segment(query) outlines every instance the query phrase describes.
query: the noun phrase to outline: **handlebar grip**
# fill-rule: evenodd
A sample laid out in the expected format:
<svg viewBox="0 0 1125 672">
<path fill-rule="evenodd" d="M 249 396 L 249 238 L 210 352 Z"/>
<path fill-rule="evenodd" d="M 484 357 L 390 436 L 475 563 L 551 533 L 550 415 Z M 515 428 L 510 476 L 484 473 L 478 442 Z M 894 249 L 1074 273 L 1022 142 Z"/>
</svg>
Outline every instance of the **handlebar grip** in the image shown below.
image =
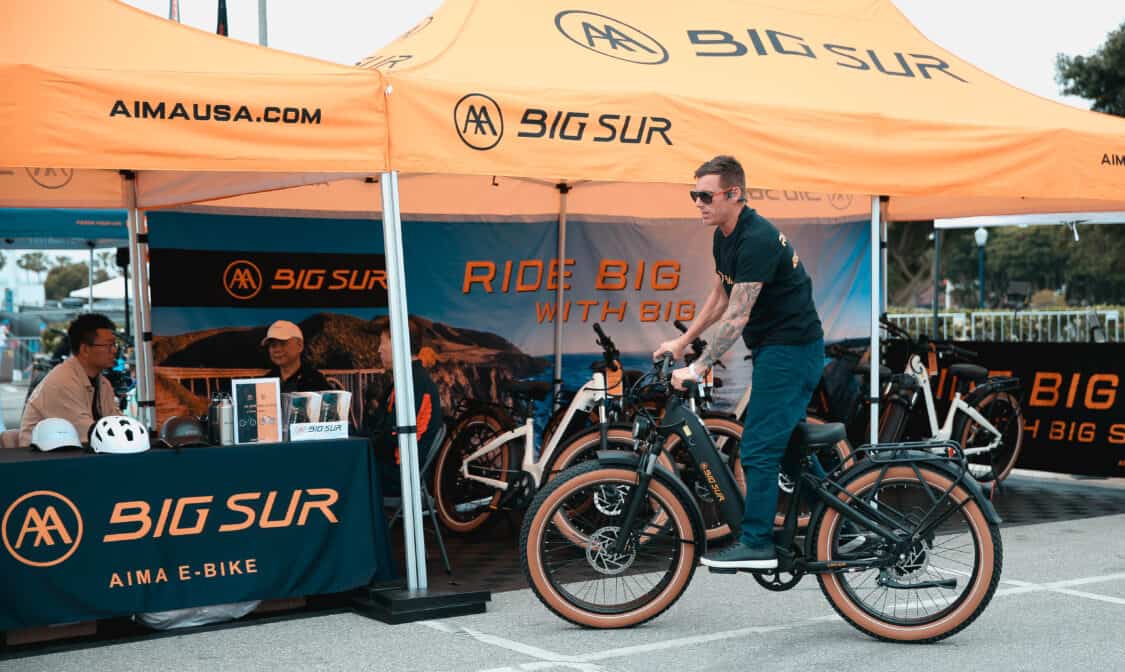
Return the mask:
<svg viewBox="0 0 1125 672">
<path fill-rule="evenodd" d="M 605 340 L 606 336 L 604 332 L 601 328 L 600 324 L 595 322 L 592 326 L 595 332 L 599 338 Z"/>
<path fill-rule="evenodd" d="M 686 333 L 687 329 L 686 325 L 685 325 L 678 319 L 673 322 L 673 324 L 680 332 Z"/>
<path fill-rule="evenodd" d="M 672 352 L 665 352 L 662 356 L 661 368 L 660 375 L 662 380 L 665 381 L 669 378 L 669 370 L 674 359 Z"/>
</svg>

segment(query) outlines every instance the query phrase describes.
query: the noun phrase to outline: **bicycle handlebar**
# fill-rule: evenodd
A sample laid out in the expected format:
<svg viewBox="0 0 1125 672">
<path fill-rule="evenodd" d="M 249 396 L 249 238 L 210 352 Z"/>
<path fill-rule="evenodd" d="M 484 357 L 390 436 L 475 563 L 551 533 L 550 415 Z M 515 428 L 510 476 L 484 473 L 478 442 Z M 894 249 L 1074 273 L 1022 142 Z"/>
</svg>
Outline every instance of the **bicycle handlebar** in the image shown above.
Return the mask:
<svg viewBox="0 0 1125 672">
<path fill-rule="evenodd" d="M 700 357 L 707 348 L 708 343 L 697 336 L 691 344 L 694 356 L 688 361 L 689 363 Z M 673 326 L 683 333 L 687 333 L 687 326 L 677 319 L 673 322 Z M 724 364 L 720 361 L 716 361 L 714 366 L 721 368 L 726 368 Z"/>
<path fill-rule="evenodd" d="M 602 329 L 599 323 L 594 322 L 592 326 L 598 337 L 597 343 L 603 350 L 605 363 L 608 371 L 618 371 L 618 361 L 620 354 L 612 340 L 608 337 Z"/>
</svg>

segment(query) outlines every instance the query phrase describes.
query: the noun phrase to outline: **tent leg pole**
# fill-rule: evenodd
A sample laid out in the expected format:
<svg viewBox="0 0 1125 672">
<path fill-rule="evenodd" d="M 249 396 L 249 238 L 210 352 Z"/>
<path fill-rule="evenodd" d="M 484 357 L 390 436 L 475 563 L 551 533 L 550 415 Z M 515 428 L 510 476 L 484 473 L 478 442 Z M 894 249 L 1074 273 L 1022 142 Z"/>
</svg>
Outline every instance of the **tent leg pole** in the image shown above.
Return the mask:
<svg viewBox="0 0 1125 672">
<path fill-rule="evenodd" d="M 564 182 L 555 185 L 560 193 L 560 210 L 558 223 L 557 276 L 556 305 L 554 328 L 554 358 L 553 407 L 556 411 L 561 403 L 562 380 L 562 361 L 563 351 L 562 340 L 564 308 L 564 285 L 566 250 L 567 204 L 567 196 L 571 187 Z"/>
<path fill-rule="evenodd" d="M 870 287 L 871 296 L 870 309 L 870 393 L 869 439 L 873 445 L 878 442 L 879 396 L 880 389 L 879 372 L 880 357 L 879 342 L 880 329 L 879 316 L 879 309 L 882 304 L 881 290 L 881 202 L 879 196 L 871 196 L 871 218 L 870 222 L 871 260 Z"/>
<path fill-rule="evenodd" d="M 413 427 L 416 422 L 410 351 L 407 305 L 399 204 L 398 172 L 383 172 L 380 179 L 382 198 L 383 228 L 388 287 L 388 301 L 394 378 L 396 423 L 400 427 Z M 419 465 L 416 431 L 398 431 L 398 440 L 401 462 L 400 474 L 401 478 L 408 590 L 427 590 L 425 547 L 421 517 Z"/>
<path fill-rule="evenodd" d="M 93 312 L 93 295 L 94 273 L 93 267 L 94 265 L 94 247 L 95 243 L 92 241 L 88 241 L 89 251 L 88 276 L 88 297 L 87 312 Z"/>
<path fill-rule="evenodd" d="M 939 294 L 941 270 L 941 230 L 935 227 L 933 231 L 934 241 L 933 284 L 932 306 L 933 324 L 931 335 L 932 340 L 939 340 Z"/>
<path fill-rule="evenodd" d="M 135 176 L 132 172 L 123 172 L 123 186 L 127 210 L 130 264 L 132 268 L 133 309 L 133 338 L 137 385 L 138 418 L 150 429 L 155 429 L 155 409 L 147 403 L 153 401 L 154 379 L 150 362 L 146 355 L 146 318 L 148 293 L 145 288 L 147 274 L 140 239 L 141 216 L 137 206 L 137 196 Z"/>
<path fill-rule="evenodd" d="M 886 313 L 888 310 L 888 299 L 889 301 L 887 272 L 888 266 L 888 222 L 886 216 L 889 200 L 885 197 L 881 197 L 880 208 L 880 267 L 881 289 L 880 299 L 881 313 Z"/>
</svg>

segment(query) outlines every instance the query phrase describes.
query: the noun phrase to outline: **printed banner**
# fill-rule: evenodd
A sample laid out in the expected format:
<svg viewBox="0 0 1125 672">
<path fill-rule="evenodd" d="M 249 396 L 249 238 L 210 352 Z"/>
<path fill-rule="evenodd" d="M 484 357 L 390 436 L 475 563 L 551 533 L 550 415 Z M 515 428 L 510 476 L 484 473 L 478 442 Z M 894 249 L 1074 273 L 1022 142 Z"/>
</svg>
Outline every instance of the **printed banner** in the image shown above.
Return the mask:
<svg viewBox="0 0 1125 672">
<path fill-rule="evenodd" d="M 153 248 L 150 256 L 152 300 L 162 306 L 267 307 L 312 307 L 327 308 L 350 307 L 386 307 L 387 301 L 385 261 L 382 254 L 328 254 L 295 250 L 290 252 L 222 251 L 165 248 Z M 198 278 L 196 282 L 184 282 L 184 278 Z"/>
<path fill-rule="evenodd" d="M 1120 393 L 1125 346 L 1115 343 L 1028 343 L 966 342 L 957 344 L 979 354 L 979 364 L 987 367 L 991 374 L 1017 376 L 1023 385 L 1020 397 L 1024 419 L 1023 444 L 1016 467 L 1065 473 L 1110 476 L 1125 476 L 1125 402 Z M 943 422 L 957 385 L 945 362 L 933 383 L 939 420 Z M 887 365 L 900 372 L 906 360 L 902 348 L 888 352 Z M 913 419 L 922 422 L 922 412 Z"/>
<path fill-rule="evenodd" d="M 332 593 L 365 585 L 371 578 L 393 579 L 383 517 L 372 515 L 381 500 L 366 439 L 315 443 L 269 444 L 164 450 L 121 456 L 79 453 L 38 455 L 24 453 L 0 456 L 0 505 L 4 549 L 0 553 L 0 583 L 4 599 L 0 605 L 0 630 L 232 602 Z"/>
<path fill-rule="evenodd" d="M 563 321 L 564 387 L 577 388 L 588 378 L 597 347 L 591 325 L 600 322 L 621 351 L 626 368 L 647 369 L 653 348 L 678 334 L 672 322 L 693 320 L 714 284 L 713 229 L 694 221 L 571 215 L 567 223 L 565 257 L 558 260 L 558 216 L 403 216 L 404 259 L 410 318 L 423 329 L 425 344 L 435 355 L 429 371 L 441 390 L 444 409 L 463 397 L 496 398 L 505 378 L 550 380 L 556 320 Z M 306 286 L 313 270 L 329 268 L 329 258 L 352 270 L 382 268 L 381 225 L 376 221 L 155 211 L 149 215 L 158 418 L 205 411 L 208 396 L 234 378 L 259 376 L 271 365 L 259 342 L 272 320 L 288 319 L 302 328 L 307 361 L 352 395 L 352 426 L 362 426 L 365 398 L 380 395 L 389 383 L 388 366 L 378 355 L 379 336 L 387 327 L 385 285 L 367 285 L 353 293 L 366 301 L 332 303 L 329 270 L 315 276 L 325 282 L 313 291 Z M 869 309 L 869 224 L 862 214 L 828 219 L 773 219 L 805 262 L 828 341 L 867 335 Z M 297 283 L 264 300 L 265 290 L 245 300 L 231 298 L 220 281 L 228 264 L 237 259 L 272 259 L 269 272 L 263 262 L 260 283 L 245 288 Z M 730 353 L 719 403 L 733 404 L 749 384 L 750 367 L 741 361 L 746 352 L 740 341 Z M 556 293 L 560 282 L 566 291 L 561 313 L 556 308 Z M 157 270 L 166 261 L 172 270 Z"/>
</svg>

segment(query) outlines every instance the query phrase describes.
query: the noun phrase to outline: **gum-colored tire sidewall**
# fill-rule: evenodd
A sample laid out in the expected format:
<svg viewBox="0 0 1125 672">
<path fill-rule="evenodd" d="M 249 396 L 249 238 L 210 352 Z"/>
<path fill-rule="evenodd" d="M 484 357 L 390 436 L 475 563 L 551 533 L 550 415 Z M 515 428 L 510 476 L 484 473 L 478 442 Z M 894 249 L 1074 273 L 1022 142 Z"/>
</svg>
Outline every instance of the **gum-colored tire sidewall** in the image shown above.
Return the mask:
<svg viewBox="0 0 1125 672">
<path fill-rule="evenodd" d="M 456 520 L 445 514 L 445 504 L 447 499 L 441 489 L 441 475 L 446 467 L 446 462 L 451 459 L 461 459 L 453 454 L 453 447 L 459 434 L 482 420 L 497 434 L 504 432 L 499 420 L 489 415 L 478 415 L 461 422 L 442 445 L 442 452 L 436 459 L 433 471 L 434 487 L 432 491 L 437 501 L 438 515 L 444 527 L 457 534 L 468 534 L 479 528 L 490 516 L 491 509 L 487 509 L 479 515 L 468 521 Z M 500 448 L 501 471 L 506 472 L 509 468 L 509 452 L 505 447 Z M 502 494 L 498 489 L 493 496 L 491 505 L 495 506 Z"/>
<path fill-rule="evenodd" d="M 631 627 L 657 616 L 672 604 L 686 588 L 692 576 L 697 559 L 696 545 L 687 542 L 695 540 L 690 513 L 670 489 L 658 479 L 652 479 L 649 492 L 663 503 L 663 508 L 674 516 L 684 539 L 672 581 L 649 603 L 635 610 L 621 614 L 607 615 L 590 613 L 574 607 L 562 597 L 548 579 L 539 554 L 540 542 L 550 523 L 545 515 L 535 515 L 531 522 L 524 550 L 528 575 L 538 596 L 554 613 L 571 622 L 587 627 L 603 629 Z M 569 478 L 546 496 L 534 511 L 550 511 L 576 490 L 599 481 L 631 483 L 636 482 L 636 471 L 618 468 L 596 468 Z"/>
<path fill-rule="evenodd" d="M 979 544 L 979 554 L 974 583 L 969 593 L 953 611 L 934 622 L 916 626 L 898 626 L 878 620 L 853 603 L 840 582 L 840 574 L 820 574 L 821 586 L 828 598 L 842 615 L 862 630 L 878 637 L 900 641 L 924 640 L 942 636 L 973 617 L 979 605 L 988 597 L 993 578 L 995 554 L 992 533 L 981 509 L 975 502 L 968 502 L 964 510 Z M 826 509 L 817 531 L 816 558 L 820 561 L 831 561 L 830 551 L 831 539 L 843 518 L 833 509 Z M 847 492 L 858 494 L 869 489 L 880 476 L 880 470 L 875 469 L 861 474 L 846 484 Z M 883 479 L 884 484 L 905 481 L 917 482 L 917 478 L 910 466 L 897 466 L 889 469 Z M 927 482 L 943 491 L 953 482 L 946 476 L 927 469 L 921 469 Z M 959 503 L 970 497 L 968 492 L 959 486 L 949 495 Z"/>
</svg>

